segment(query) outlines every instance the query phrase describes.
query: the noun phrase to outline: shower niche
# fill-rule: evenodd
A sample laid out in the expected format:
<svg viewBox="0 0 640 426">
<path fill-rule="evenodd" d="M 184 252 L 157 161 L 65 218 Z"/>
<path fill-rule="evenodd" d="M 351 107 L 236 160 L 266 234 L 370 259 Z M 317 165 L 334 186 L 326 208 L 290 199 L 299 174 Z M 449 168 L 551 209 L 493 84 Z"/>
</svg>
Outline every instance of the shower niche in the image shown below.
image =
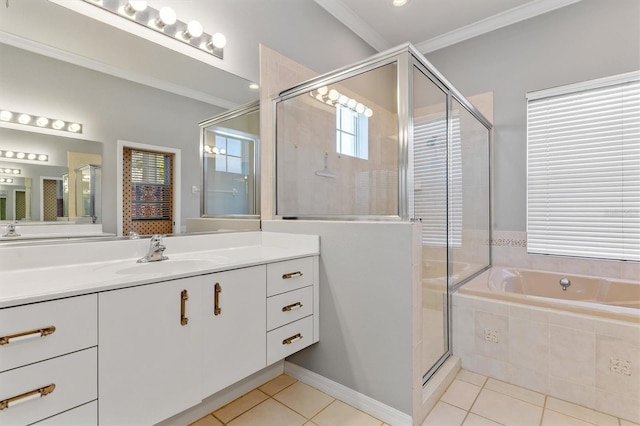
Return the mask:
<svg viewBox="0 0 640 426">
<path fill-rule="evenodd" d="M 275 219 L 418 222 L 422 230 L 418 249 L 421 254 L 422 310 L 420 365 L 424 384 L 451 354 L 450 323 L 450 295 L 459 285 L 490 266 L 490 145 L 491 123 L 464 97 L 409 43 L 346 68 L 315 78 L 283 92 L 274 99 L 276 163 Z"/>
</svg>

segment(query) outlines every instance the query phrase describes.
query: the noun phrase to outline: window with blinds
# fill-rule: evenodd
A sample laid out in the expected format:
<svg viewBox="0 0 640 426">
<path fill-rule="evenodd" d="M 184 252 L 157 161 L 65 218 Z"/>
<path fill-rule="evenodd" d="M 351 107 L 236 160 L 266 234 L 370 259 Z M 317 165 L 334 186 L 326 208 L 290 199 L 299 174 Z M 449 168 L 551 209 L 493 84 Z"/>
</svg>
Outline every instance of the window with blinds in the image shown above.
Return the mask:
<svg viewBox="0 0 640 426">
<path fill-rule="evenodd" d="M 529 253 L 640 261 L 640 71 L 579 84 L 527 94 L 527 244 Z"/>
<path fill-rule="evenodd" d="M 414 216 L 422 219 L 422 244 L 428 246 L 447 246 L 447 189 L 450 193 L 449 199 L 451 244 L 454 248 L 462 245 L 462 214 L 463 210 L 462 187 L 462 156 L 460 126 L 460 117 L 454 116 L 452 121 L 451 160 L 447 162 L 447 120 L 443 117 L 434 117 L 416 118 L 414 125 L 414 178 L 415 182 L 414 205 Z M 447 186 L 447 164 L 450 164 L 450 179 Z"/>
<path fill-rule="evenodd" d="M 131 178 L 132 190 L 131 217 L 132 221 L 149 220 L 171 220 L 171 156 L 154 152 L 131 150 Z"/>
</svg>

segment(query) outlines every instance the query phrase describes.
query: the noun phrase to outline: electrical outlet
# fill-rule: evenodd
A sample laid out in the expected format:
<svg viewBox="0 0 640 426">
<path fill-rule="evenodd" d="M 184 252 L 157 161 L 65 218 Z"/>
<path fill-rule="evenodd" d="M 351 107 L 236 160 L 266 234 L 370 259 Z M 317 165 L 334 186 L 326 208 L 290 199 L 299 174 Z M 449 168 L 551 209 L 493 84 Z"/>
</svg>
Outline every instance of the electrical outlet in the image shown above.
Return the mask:
<svg viewBox="0 0 640 426">
<path fill-rule="evenodd" d="M 622 359 L 611 357 L 610 360 L 610 371 L 622 375 L 631 376 L 631 365 L 630 361 Z"/>
<path fill-rule="evenodd" d="M 494 330 L 486 328 L 484 330 L 484 340 L 487 341 L 494 343 L 498 343 L 499 341 L 499 335 L 498 330 Z"/>
</svg>

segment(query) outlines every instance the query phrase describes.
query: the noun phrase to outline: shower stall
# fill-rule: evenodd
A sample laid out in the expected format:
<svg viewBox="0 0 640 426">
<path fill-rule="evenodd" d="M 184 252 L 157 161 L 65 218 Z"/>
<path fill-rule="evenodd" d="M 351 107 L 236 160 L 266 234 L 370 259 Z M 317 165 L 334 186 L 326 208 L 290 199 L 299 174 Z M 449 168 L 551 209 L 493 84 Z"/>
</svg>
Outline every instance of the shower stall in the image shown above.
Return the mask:
<svg viewBox="0 0 640 426">
<path fill-rule="evenodd" d="M 288 219 L 350 222 L 414 222 L 422 231 L 416 249 L 421 255 L 421 359 L 419 363 L 424 385 L 451 354 L 450 323 L 451 293 L 467 280 L 490 266 L 490 145 L 491 123 L 465 98 L 409 43 L 348 67 L 322 76 L 282 92 L 275 100 L 275 218 L 284 221 Z"/>
</svg>

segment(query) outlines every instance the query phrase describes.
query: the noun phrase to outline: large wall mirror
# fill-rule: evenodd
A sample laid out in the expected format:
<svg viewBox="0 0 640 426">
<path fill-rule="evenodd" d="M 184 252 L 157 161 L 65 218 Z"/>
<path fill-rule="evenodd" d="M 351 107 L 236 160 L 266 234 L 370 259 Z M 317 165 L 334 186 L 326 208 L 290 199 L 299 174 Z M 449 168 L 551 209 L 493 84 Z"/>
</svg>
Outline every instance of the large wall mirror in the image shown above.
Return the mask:
<svg viewBox="0 0 640 426">
<path fill-rule="evenodd" d="M 19 225 L 28 221 L 49 222 L 53 217 L 45 206 L 42 185 L 55 194 L 55 217 L 58 222 L 94 222 L 100 224 L 104 233 L 114 235 L 118 233 L 118 219 L 123 210 L 116 186 L 122 178 L 118 171 L 118 144 L 123 141 L 180 150 L 180 222 L 173 227 L 180 232 L 187 232 L 187 219 L 201 217 L 202 163 L 199 122 L 257 100 L 259 93 L 249 88 L 249 81 L 210 65 L 48 1 L 30 0 L 11 3 L 0 11 L 0 108 L 73 121 L 82 123 L 82 134 L 68 135 L 41 131 L 33 126 L 8 126 L 0 121 L 0 149 L 31 150 L 51 155 L 46 167 L 28 162 L 20 166 L 22 175 L 11 182 L 0 182 L 0 235 L 5 231 L 4 223 L 18 219 Z M 0 169 L 18 168 L 16 161 L 3 161 L 0 157 Z M 256 182 L 250 184 L 248 175 L 246 190 L 256 196 Z M 83 28 L 81 37 L 63 28 Z M 88 183 L 79 190 L 75 182 Z M 12 177 L 0 173 L 0 179 Z M 25 208 L 16 209 L 18 203 Z"/>
</svg>

